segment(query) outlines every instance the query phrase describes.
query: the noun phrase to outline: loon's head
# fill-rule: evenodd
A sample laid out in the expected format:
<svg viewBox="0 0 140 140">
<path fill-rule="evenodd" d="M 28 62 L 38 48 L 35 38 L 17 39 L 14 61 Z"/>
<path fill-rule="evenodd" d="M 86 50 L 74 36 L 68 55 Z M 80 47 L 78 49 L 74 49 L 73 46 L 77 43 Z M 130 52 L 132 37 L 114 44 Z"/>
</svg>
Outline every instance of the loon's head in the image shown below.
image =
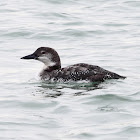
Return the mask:
<svg viewBox="0 0 140 140">
<path fill-rule="evenodd" d="M 38 60 L 44 63 L 46 67 L 47 68 L 51 67 L 55 67 L 56 69 L 61 68 L 61 64 L 59 55 L 58 54 L 54 49 L 47 47 L 41 47 L 39 48 L 32 54 L 22 57 L 21 59 L 33 59 Z"/>
</svg>

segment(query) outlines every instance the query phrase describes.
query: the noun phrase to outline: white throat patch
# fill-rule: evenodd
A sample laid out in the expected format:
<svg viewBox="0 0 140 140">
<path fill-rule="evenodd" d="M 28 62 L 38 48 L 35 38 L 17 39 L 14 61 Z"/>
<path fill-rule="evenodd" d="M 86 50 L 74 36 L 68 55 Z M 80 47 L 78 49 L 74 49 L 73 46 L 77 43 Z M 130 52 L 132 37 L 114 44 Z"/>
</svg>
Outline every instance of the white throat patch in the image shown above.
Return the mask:
<svg viewBox="0 0 140 140">
<path fill-rule="evenodd" d="M 52 61 L 52 55 L 50 54 L 46 54 L 48 55 L 45 55 L 38 57 L 38 60 L 44 63 L 46 68 L 52 66 L 56 65 L 56 63 Z"/>
</svg>

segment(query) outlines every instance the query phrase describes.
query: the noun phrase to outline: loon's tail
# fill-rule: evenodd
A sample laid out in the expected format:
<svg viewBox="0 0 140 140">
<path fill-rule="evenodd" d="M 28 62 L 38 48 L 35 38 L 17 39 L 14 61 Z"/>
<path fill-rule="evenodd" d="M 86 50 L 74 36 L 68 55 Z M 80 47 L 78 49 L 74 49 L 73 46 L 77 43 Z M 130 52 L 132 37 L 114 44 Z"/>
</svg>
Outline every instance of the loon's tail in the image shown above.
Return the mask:
<svg viewBox="0 0 140 140">
<path fill-rule="evenodd" d="M 124 79 L 128 77 L 122 76 L 119 75 L 121 79 Z"/>
<path fill-rule="evenodd" d="M 112 77 L 112 78 L 117 79 L 125 79 L 127 77 L 119 75 L 115 73 L 114 73 Z"/>
</svg>

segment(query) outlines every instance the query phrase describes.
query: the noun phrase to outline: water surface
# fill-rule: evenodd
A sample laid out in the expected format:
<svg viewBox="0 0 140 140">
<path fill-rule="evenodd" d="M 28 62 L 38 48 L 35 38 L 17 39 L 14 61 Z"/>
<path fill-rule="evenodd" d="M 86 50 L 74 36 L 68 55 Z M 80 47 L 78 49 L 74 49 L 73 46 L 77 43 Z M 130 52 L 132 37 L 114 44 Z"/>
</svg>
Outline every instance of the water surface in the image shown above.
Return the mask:
<svg viewBox="0 0 140 140">
<path fill-rule="evenodd" d="M 140 80 L 140 63 L 140 41 L 139 36 L 140 32 L 139 28 L 140 24 L 140 1 L 120 0 L 116 1 L 110 0 L 107 1 L 103 0 L 94 1 L 86 0 L 36 0 L 23 1 L 13 0 L 1 1 L 0 8 L 0 41 L 1 45 L 0 50 L 0 63 L 1 67 L 0 72 L 1 81 L 0 108 L 0 139 L 5 140 L 20 140 L 24 139 L 29 140 L 44 140 L 48 139 L 53 140 L 81 140 L 94 139 L 98 140 L 127 139 L 133 140 L 140 138 L 140 90 L 139 86 Z M 53 47 L 60 55 L 63 67 L 69 65 L 82 62 L 97 65 L 121 75 L 127 76 L 126 80 L 112 80 L 104 82 L 97 87 L 79 84 L 50 84 L 40 81 L 37 76 L 43 65 L 39 62 L 33 60 L 29 61 L 20 60 L 21 57 L 31 53 L 41 46 L 46 46 Z"/>
</svg>

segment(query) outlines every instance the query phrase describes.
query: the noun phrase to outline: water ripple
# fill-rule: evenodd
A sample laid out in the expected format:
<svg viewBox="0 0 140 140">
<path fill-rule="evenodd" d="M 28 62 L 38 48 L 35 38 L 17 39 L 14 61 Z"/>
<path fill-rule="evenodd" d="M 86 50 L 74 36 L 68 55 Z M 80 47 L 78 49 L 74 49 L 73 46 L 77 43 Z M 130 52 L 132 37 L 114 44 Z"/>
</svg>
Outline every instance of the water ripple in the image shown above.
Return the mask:
<svg viewBox="0 0 140 140">
<path fill-rule="evenodd" d="M 1 45 L 0 50 L 0 67 L 1 86 L 0 103 L 1 104 L 0 111 L 0 139 L 3 140 L 20 140 L 24 139 L 29 140 L 71 140 L 92 139 L 103 140 L 126 139 L 128 140 L 139 139 L 140 127 L 140 114 L 139 110 L 140 102 L 140 90 L 139 86 L 140 80 L 139 64 L 140 56 L 140 41 L 139 37 L 140 33 L 139 27 L 140 13 L 139 7 L 140 1 L 124 0 L 110 1 L 100 0 L 96 1 L 84 0 L 38 0 L 22 1 L 16 0 L 12 1 L 8 0 L 0 2 L 0 14 L 1 18 L 0 27 L 0 41 Z M 64 83 L 45 83 L 39 80 L 35 77 L 43 66 L 36 61 L 24 61 L 19 58 L 30 53 L 40 46 L 47 46 L 52 47 L 57 50 L 61 57 L 62 62 L 62 66 L 67 66 L 76 63 L 84 62 L 99 66 L 122 75 L 126 75 L 128 79 L 122 80 L 113 80 L 107 81 L 101 84 L 90 83 L 72 83 L 68 84 Z"/>
</svg>

